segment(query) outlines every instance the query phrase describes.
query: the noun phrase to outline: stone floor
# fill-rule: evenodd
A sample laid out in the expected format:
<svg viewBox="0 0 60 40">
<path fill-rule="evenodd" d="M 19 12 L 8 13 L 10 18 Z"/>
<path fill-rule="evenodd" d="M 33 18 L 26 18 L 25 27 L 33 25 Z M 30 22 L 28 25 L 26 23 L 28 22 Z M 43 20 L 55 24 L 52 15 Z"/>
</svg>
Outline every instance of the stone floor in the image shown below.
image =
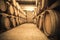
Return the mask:
<svg viewBox="0 0 60 40">
<path fill-rule="evenodd" d="M 23 24 L 13 29 L 6 32 L 2 34 L 0 34 L 0 40 L 49 40 L 37 27 L 35 24 L 27 23 L 29 24 L 25 23 L 27 24 Z"/>
</svg>

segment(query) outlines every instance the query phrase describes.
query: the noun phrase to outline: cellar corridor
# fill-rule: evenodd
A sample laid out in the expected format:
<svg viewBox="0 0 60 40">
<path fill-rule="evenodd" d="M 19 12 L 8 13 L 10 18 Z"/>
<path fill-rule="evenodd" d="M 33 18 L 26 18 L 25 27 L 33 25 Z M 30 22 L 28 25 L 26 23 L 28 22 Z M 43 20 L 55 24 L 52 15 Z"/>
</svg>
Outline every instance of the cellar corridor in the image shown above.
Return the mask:
<svg viewBox="0 0 60 40">
<path fill-rule="evenodd" d="M 60 6 L 59 2 L 60 2 L 59 0 L 52 0 L 54 1 L 50 0 L 0 0 L 0 40 L 60 40 Z"/>
</svg>

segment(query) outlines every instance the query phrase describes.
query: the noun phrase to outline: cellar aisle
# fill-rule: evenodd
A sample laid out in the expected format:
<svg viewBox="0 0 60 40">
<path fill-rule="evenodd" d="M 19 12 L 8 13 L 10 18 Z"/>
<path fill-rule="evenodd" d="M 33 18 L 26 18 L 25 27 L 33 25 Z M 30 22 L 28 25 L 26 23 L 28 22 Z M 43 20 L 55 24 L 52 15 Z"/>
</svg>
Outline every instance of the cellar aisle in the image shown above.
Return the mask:
<svg viewBox="0 0 60 40">
<path fill-rule="evenodd" d="M 1 34 L 0 35 L 0 40 L 48 40 L 48 38 L 39 30 L 35 24 L 31 23 L 25 23 L 27 24 L 23 24 L 15 28 L 13 28 L 13 29 Z"/>
</svg>

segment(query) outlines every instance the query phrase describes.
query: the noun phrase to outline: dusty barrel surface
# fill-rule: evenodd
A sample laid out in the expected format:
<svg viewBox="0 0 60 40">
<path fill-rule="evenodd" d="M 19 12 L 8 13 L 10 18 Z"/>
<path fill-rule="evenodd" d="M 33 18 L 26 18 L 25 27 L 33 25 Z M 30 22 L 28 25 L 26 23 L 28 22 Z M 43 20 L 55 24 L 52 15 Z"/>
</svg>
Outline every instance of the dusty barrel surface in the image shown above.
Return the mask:
<svg viewBox="0 0 60 40">
<path fill-rule="evenodd" d="M 18 2 L 16 2 L 16 7 L 19 11 L 20 10 L 20 6 Z"/>
<path fill-rule="evenodd" d="M 49 1 L 45 0 L 41 0 L 42 4 L 41 2 L 41 9 L 42 9 L 47 7 L 47 2 Z"/>
<path fill-rule="evenodd" d="M 16 24 L 19 25 L 19 18 L 17 17 L 14 19 L 16 20 Z"/>
<path fill-rule="evenodd" d="M 23 22 L 23 21 L 20 17 L 19 19 L 19 23 L 22 24 Z"/>
<path fill-rule="evenodd" d="M 4 0 L 0 0 L 0 10 L 2 11 L 6 11 L 7 10 L 7 6 L 5 1 Z"/>
<path fill-rule="evenodd" d="M 43 28 L 44 16 L 45 11 L 43 12 L 39 15 L 36 17 L 37 21 L 37 25 L 40 30 Z"/>
<path fill-rule="evenodd" d="M 39 16 L 38 23 L 38 28 L 41 29 L 43 24 L 43 17 L 41 16 Z"/>
<path fill-rule="evenodd" d="M 44 32 L 47 36 L 54 35 L 58 33 L 60 33 L 60 20 L 59 22 L 60 18 L 60 13 L 56 11 L 52 10 L 48 10 L 46 11 L 45 11 L 44 15 L 43 28 Z"/>
<path fill-rule="evenodd" d="M 14 15 L 14 8 L 10 3 L 8 6 L 8 12 L 10 15 Z"/>
<path fill-rule="evenodd" d="M 18 16 L 18 11 L 15 7 L 14 9 L 14 12 L 15 16 Z"/>
<path fill-rule="evenodd" d="M 22 24 L 26 22 L 26 19 L 22 18 L 19 18 L 19 23 Z"/>
<path fill-rule="evenodd" d="M 48 38 L 39 30 L 35 24 L 27 23 L 25 24 L 23 24 L 13 29 L 2 34 L 0 34 L 0 40 L 48 40 Z"/>
<path fill-rule="evenodd" d="M 10 20 L 11 25 L 12 29 L 14 27 L 16 27 L 16 21 L 14 17 L 11 17 Z"/>
<path fill-rule="evenodd" d="M 16 0 L 11 0 L 12 4 L 16 7 Z"/>
<path fill-rule="evenodd" d="M 10 28 L 10 22 L 8 17 L 6 16 L 4 16 L 0 15 L 0 26 L 1 28 L 0 29 L 2 30 L 6 29 L 4 30 L 9 30 Z"/>
<path fill-rule="evenodd" d="M 46 9 L 47 7 L 48 0 L 39 0 L 38 3 L 38 11 L 40 11 Z"/>
</svg>

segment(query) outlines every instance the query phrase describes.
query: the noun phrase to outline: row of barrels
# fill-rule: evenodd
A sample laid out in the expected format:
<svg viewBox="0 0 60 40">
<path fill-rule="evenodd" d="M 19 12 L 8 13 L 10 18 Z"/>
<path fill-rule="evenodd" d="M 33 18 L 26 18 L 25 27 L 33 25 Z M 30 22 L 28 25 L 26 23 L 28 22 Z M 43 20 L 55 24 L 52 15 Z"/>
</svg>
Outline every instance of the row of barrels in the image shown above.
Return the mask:
<svg viewBox="0 0 60 40">
<path fill-rule="evenodd" d="M 6 13 L 10 15 L 19 16 L 20 18 L 21 14 L 20 16 L 21 13 L 24 17 L 25 15 L 25 13 L 21 8 L 18 2 L 15 1 L 17 0 L 13 0 L 7 1 L 1 0 L 0 3 L 0 10 L 1 14 L 2 12 Z"/>
<path fill-rule="evenodd" d="M 5 31 L 15 27 L 21 24 L 26 22 L 25 17 L 26 19 L 25 15 L 22 15 L 26 13 L 23 11 L 17 1 L 16 3 L 16 0 L 0 0 L 0 33 L 1 33 Z"/>
<path fill-rule="evenodd" d="M 54 37 L 58 38 L 58 39 L 54 39 L 54 40 L 60 40 L 59 36 L 60 37 L 60 5 L 59 2 L 60 2 L 59 0 L 54 0 L 52 1 L 52 0 L 40 0 L 38 1 L 38 12 L 37 12 L 38 13 L 36 17 L 37 17 L 38 20 L 37 25 L 39 29 L 42 30 L 45 35 L 52 38 L 51 40 L 53 40 Z M 59 8 L 58 7 L 59 7 Z M 38 17 L 37 16 L 38 16 Z"/>
<path fill-rule="evenodd" d="M 8 15 L 4 13 L 3 13 L 1 14 L 0 15 L 0 33 L 4 33 L 2 32 L 9 30 L 22 24 L 26 22 L 26 20 L 22 18 L 9 15 Z"/>
<path fill-rule="evenodd" d="M 60 6 L 59 2 L 60 4 L 60 0 L 52 0 L 54 1 L 50 0 L 38 0 L 37 7 L 37 15 L 38 15 L 43 11 L 47 9 L 53 9 L 57 7 L 58 6 Z"/>
<path fill-rule="evenodd" d="M 38 28 L 43 31 L 43 32 L 46 36 L 54 38 L 55 37 L 58 39 L 56 40 L 60 40 L 59 36 L 60 38 L 60 12 L 59 12 L 55 10 L 47 10 L 45 11 L 40 15 L 38 25 L 39 27 Z"/>
</svg>

